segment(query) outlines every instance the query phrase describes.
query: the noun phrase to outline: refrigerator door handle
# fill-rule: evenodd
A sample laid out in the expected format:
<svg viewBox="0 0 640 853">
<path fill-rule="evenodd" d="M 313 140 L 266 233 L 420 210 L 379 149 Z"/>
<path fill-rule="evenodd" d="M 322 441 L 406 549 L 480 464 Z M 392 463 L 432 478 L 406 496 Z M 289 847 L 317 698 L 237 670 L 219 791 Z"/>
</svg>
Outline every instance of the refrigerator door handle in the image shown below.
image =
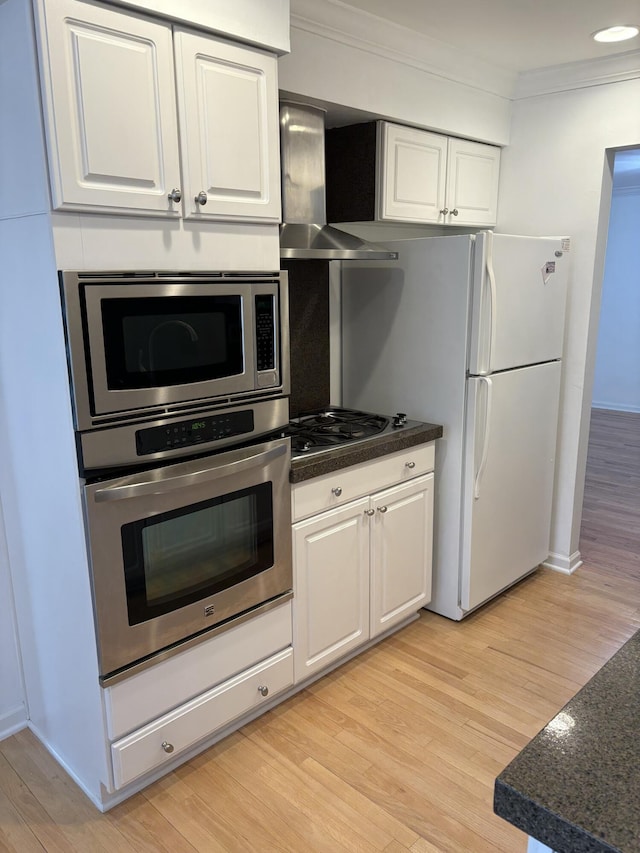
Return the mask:
<svg viewBox="0 0 640 853">
<path fill-rule="evenodd" d="M 493 265 L 493 232 L 489 231 L 486 238 L 486 264 L 487 276 L 489 281 L 490 303 L 489 349 L 488 355 L 487 372 L 491 373 L 491 360 L 492 356 L 495 351 L 496 319 L 497 297 L 495 272 Z"/>
<path fill-rule="evenodd" d="M 483 445 L 481 459 L 475 478 L 474 487 L 474 499 L 478 500 L 480 496 L 481 481 L 486 467 L 488 453 L 492 398 L 492 379 L 484 377 L 478 377 L 478 381 L 486 384 L 487 390 L 487 397 L 485 413 L 485 422 L 483 436 Z"/>
</svg>

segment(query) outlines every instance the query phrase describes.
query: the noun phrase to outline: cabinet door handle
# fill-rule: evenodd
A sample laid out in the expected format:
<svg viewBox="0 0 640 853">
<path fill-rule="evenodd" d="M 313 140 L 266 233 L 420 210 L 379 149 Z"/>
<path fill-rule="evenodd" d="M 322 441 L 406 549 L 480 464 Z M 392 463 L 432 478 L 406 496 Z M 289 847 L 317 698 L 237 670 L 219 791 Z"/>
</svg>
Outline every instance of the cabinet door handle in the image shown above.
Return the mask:
<svg viewBox="0 0 640 853">
<path fill-rule="evenodd" d="M 266 685 L 262 685 L 258 687 L 258 691 L 262 697 L 267 697 L 269 693 L 269 689 Z"/>
<path fill-rule="evenodd" d="M 447 215 L 449 212 L 448 208 L 444 207 L 446 208 L 440 210 L 440 214 L 443 215 Z"/>
<path fill-rule="evenodd" d="M 180 188 L 174 188 L 168 195 L 168 199 L 173 202 L 178 203 L 182 200 L 182 194 Z"/>
<path fill-rule="evenodd" d="M 173 753 L 174 750 L 174 746 L 170 743 L 166 741 L 163 741 L 161 745 L 165 753 L 169 754 Z"/>
<path fill-rule="evenodd" d="M 370 517 L 374 515 L 375 515 L 375 511 L 372 509 L 368 509 L 364 511 L 364 514 Z"/>
<path fill-rule="evenodd" d="M 195 196 L 195 200 L 196 204 L 203 206 L 207 203 L 208 198 L 206 192 L 202 191 L 201 190 L 197 196 Z"/>
<path fill-rule="evenodd" d="M 342 494 L 342 488 L 338 486 L 331 489 L 332 492 L 336 497 L 340 497 Z"/>
<path fill-rule="evenodd" d="M 454 216 L 458 216 L 459 211 L 457 209 L 453 209 L 451 212 L 452 215 Z"/>
<path fill-rule="evenodd" d="M 405 463 L 405 464 L 408 469 L 414 469 L 415 467 L 415 462 L 413 461 L 409 461 Z"/>
<path fill-rule="evenodd" d="M 386 506 L 381 506 L 377 508 L 379 513 L 385 513 L 388 511 L 388 507 Z"/>
</svg>

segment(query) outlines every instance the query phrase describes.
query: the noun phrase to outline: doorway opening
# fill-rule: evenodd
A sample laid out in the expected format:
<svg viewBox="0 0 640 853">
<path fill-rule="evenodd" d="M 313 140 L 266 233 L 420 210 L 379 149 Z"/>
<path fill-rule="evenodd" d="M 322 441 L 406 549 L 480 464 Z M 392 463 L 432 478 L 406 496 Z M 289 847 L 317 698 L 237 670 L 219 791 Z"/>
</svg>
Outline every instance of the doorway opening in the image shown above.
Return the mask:
<svg viewBox="0 0 640 853">
<path fill-rule="evenodd" d="M 637 238 L 640 228 L 640 148 L 614 151 L 610 211 L 605 254 L 596 351 L 580 541 L 580 550 L 584 561 L 610 565 L 635 575 L 640 572 L 640 511 L 638 497 L 640 490 L 640 243 Z"/>
</svg>

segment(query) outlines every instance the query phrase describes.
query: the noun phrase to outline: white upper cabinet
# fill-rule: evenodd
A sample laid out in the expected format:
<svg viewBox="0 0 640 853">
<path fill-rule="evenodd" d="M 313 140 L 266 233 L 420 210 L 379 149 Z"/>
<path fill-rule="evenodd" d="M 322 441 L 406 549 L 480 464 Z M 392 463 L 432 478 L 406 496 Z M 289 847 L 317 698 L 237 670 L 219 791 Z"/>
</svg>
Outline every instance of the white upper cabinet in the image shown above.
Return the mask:
<svg viewBox="0 0 640 853">
<path fill-rule="evenodd" d="M 381 122 L 379 126 L 380 137 L 379 180 L 379 219 L 463 226 L 483 226 L 496 224 L 499 174 L 500 149 L 492 146 Z"/>
<path fill-rule="evenodd" d="M 253 48 L 228 43 L 221 39 L 179 30 L 174 35 L 170 25 L 118 10 L 67 0 L 52 3 L 40 0 L 40 44 L 53 208 L 115 213 L 255 221 L 279 221 L 280 212 L 277 68 L 275 56 Z"/>
<path fill-rule="evenodd" d="M 454 138 L 423 130 L 381 121 L 330 129 L 327 133 L 326 151 L 327 169 L 327 218 L 329 222 L 385 221 L 447 226 L 486 227 L 496 224 L 499 181 L 500 147 Z"/>
<path fill-rule="evenodd" d="M 181 208 L 169 202 L 168 193 L 175 187 L 180 187 L 180 178 L 171 27 L 102 7 L 63 1 L 46 9 L 46 42 L 43 46 L 43 76 L 47 93 L 45 105 L 53 208 L 101 210 L 110 208 L 129 213 L 159 213 L 178 216 Z"/>
<path fill-rule="evenodd" d="M 280 220 L 278 95 L 276 58 L 270 55 L 219 40 L 178 30 L 175 35 L 175 45 L 181 146 L 183 154 L 184 215 L 218 219 L 247 218 L 254 220 Z"/>
<path fill-rule="evenodd" d="M 382 134 L 379 181 L 380 185 L 378 218 L 384 220 L 403 220 L 438 223 L 441 219 L 441 212 L 445 205 L 445 191 L 447 164 L 447 137 L 411 128 L 381 122 L 380 129 Z"/>
<path fill-rule="evenodd" d="M 466 140 L 451 138 L 448 142 L 448 160 L 446 193 L 447 219 L 451 224 L 462 225 L 495 225 L 497 218 L 497 207 L 500 153 L 500 148 Z"/>
</svg>

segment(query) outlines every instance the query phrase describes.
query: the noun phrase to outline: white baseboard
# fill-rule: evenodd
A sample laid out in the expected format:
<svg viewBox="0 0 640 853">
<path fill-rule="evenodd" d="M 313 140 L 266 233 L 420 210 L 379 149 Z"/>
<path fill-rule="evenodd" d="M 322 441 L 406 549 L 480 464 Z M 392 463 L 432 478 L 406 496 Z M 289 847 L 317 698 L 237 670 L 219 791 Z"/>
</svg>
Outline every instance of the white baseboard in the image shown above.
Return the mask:
<svg viewBox="0 0 640 853">
<path fill-rule="evenodd" d="M 592 408 L 632 413 L 640 413 L 640 405 L 613 403 L 592 400 Z"/>
<path fill-rule="evenodd" d="M 580 552 L 576 551 L 568 557 L 564 555 L 555 553 L 550 554 L 548 558 L 541 564 L 545 567 L 564 574 L 573 574 L 583 563 Z"/>
<path fill-rule="evenodd" d="M 3 714 L 0 718 L 0 741 L 12 735 L 26 727 L 28 722 L 26 706 L 22 704 L 12 710 Z"/>
</svg>

